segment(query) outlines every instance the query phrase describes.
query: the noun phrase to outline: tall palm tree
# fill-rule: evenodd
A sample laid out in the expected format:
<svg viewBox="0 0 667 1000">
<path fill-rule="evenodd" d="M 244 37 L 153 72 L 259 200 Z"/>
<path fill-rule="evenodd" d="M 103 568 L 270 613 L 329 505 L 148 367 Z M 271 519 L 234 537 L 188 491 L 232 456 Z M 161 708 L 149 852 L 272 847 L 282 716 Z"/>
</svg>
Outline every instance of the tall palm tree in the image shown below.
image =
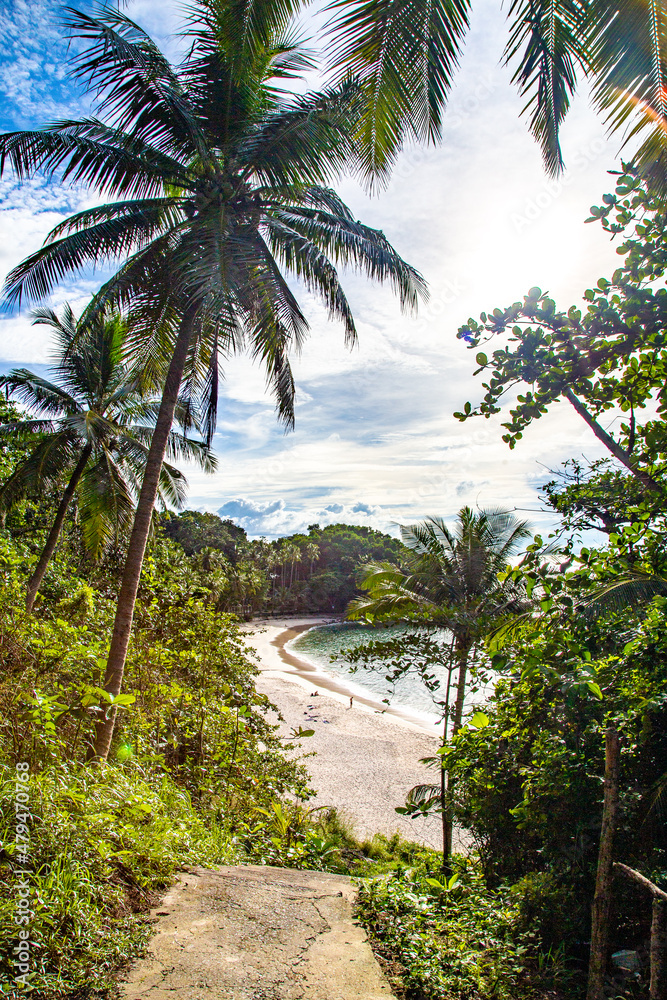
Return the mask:
<svg viewBox="0 0 667 1000">
<path fill-rule="evenodd" d="M 315 542 L 309 542 L 305 548 L 305 553 L 310 562 L 310 568 L 309 572 L 312 577 L 315 561 L 319 558 L 320 552 L 319 545 Z"/>
<path fill-rule="evenodd" d="M 102 7 L 96 17 L 70 10 L 69 26 L 81 49 L 75 60 L 75 76 L 97 94 L 97 118 L 57 123 L 38 131 L 11 133 L 0 137 L 0 166 L 9 162 L 20 179 L 45 170 L 73 183 L 89 183 L 113 200 L 66 219 L 48 235 L 45 246 L 13 270 L 5 285 L 8 304 L 46 295 L 60 278 L 105 258 L 127 258 L 97 296 L 92 312 L 110 306 L 133 309 L 133 345 L 155 377 L 162 374 L 164 387 L 139 499 L 121 585 L 104 686 L 112 695 L 120 692 L 140 574 L 166 444 L 184 376 L 187 394 L 208 394 L 207 441 L 215 427 L 219 357 L 246 344 L 263 364 L 278 401 L 279 416 L 289 427 L 293 422 L 294 387 L 287 351 L 301 344 L 309 325 L 282 271 L 298 277 L 325 302 L 331 317 L 342 321 L 348 343 L 356 339 L 354 321 L 335 267 L 346 264 L 394 287 L 403 306 L 413 307 L 424 287 L 421 277 L 401 259 L 381 232 L 362 226 L 328 184 L 357 154 L 351 134 L 359 88 L 350 81 L 323 94 L 293 95 L 278 86 L 312 64 L 289 31 L 292 5 L 264 2 L 243 11 L 230 2 L 200 0 L 191 10 L 190 48 L 179 67 L 172 66 L 145 32 L 120 11 Z M 96 755 L 105 759 L 113 731 L 113 716 L 98 725 Z"/>
<path fill-rule="evenodd" d="M 1 378 L 0 385 L 7 388 L 33 415 L 0 425 L 0 441 L 20 438 L 33 444 L 27 456 L 0 488 L 0 509 L 6 509 L 24 495 L 66 482 L 56 515 L 36 567 L 27 583 L 26 608 L 31 611 L 43 578 L 58 543 L 68 508 L 76 495 L 84 543 L 90 554 L 95 558 L 115 535 L 130 528 L 135 500 L 145 468 L 151 432 L 150 419 L 155 404 L 145 397 L 122 359 L 128 326 L 119 315 L 100 315 L 88 329 L 78 322 L 67 303 L 59 316 L 49 308 L 36 309 L 34 323 L 49 325 L 54 331 L 57 344 L 52 381 L 20 368 Z M 170 456 L 197 460 L 207 472 L 215 469 L 215 460 L 205 445 L 172 432 L 167 446 Z M 160 472 L 159 495 L 163 501 L 180 507 L 185 497 L 185 478 L 176 468 L 164 463 Z"/>
<path fill-rule="evenodd" d="M 389 563 L 369 564 L 363 568 L 359 586 L 367 593 L 349 603 L 347 618 L 387 622 L 408 620 L 413 626 L 432 629 L 435 625 L 447 629 L 453 637 L 453 660 L 448 667 L 457 671 L 457 692 L 452 721 L 452 736 L 461 728 L 470 658 L 476 644 L 504 617 L 521 609 L 521 595 L 511 582 L 500 583 L 498 576 L 524 539 L 530 535 L 527 523 L 504 511 L 483 510 L 476 514 L 470 507 L 460 509 L 454 532 L 440 517 L 429 517 L 419 523 L 401 528 L 402 541 L 413 553 L 412 565 L 404 571 Z M 451 785 L 447 788 L 445 771 L 442 766 L 440 785 L 417 786 L 409 795 L 409 803 L 440 801 L 443 820 L 443 865 L 448 867 L 452 844 L 452 820 L 447 798 L 451 798 Z M 447 697 L 444 725 L 443 745 L 447 742 L 449 701 Z"/>
<path fill-rule="evenodd" d="M 290 588 L 295 581 L 295 569 L 296 571 L 296 579 L 298 579 L 298 573 L 297 566 L 302 562 L 302 555 L 300 547 L 296 544 L 292 544 L 290 547 L 290 559 L 291 563 L 290 576 Z"/>
</svg>

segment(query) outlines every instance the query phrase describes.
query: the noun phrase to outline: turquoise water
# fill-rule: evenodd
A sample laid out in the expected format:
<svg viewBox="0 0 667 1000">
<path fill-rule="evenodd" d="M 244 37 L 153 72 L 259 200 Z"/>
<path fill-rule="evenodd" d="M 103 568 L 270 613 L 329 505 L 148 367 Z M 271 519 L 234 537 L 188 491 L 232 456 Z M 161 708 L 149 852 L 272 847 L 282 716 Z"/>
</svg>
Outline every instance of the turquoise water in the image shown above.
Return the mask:
<svg viewBox="0 0 667 1000">
<path fill-rule="evenodd" d="M 342 677 L 364 688 L 380 699 L 388 698 L 391 705 L 400 705 L 431 714 L 437 713 L 431 694 L 414 674 L 401 677 L 393 690 L 384 677 L 386 670 L 382 662 L 378 661 L 379 670 L 369 669 L 359 666 L 355 673 L 350 673 L 348 663 L 341 659 L 331 661 L 331 654 L 340 657 L 341 650 L 373 640 L 386 640 L 406 633 L 405 626 L 395 626 L 379 629 L 375 629 L 350 623 L 342 623 L 334 625 L 319 626 L 303 633 L 289 643 L 289 648 L 328 672 Z M 445 695 L 447 671 L 442 667 L 433 671 L 443 682 L 441 697 Z"/>
</svg>

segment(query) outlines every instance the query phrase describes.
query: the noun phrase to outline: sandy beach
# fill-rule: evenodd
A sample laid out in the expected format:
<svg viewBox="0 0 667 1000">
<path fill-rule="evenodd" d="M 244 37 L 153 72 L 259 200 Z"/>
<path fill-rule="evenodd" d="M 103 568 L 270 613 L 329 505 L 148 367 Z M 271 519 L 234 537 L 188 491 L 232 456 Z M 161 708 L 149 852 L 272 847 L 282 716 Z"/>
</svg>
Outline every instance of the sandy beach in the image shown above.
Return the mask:
<svg viewBox="0 0 667 1000">
<path fill-rule="evenodd" d="M 312 804 L 336 806 L 351 823 L 357 835 L 363 838 L 377 832 L 389 835 L 398 830 L 403 837 L 437 848 L 441 847 L 441 827 L 439 817 L 411 820 L 396 813 L 394 809 L 404 803 L 406 794 L 415 784 L 434 782 L 438 772 L 419 763 L 420 758 L 433 755 L 438 743 L 435 728 L 417 713 L 389 711 L 371 695 L 362 696 L 356 684 L 347 684 L 345 678 L 331 676 L 285 648 L 288 642 L 305 629 L 332 619 L 307 617 L 254 622 L 244 627 L 245 640 L 258 654 L 261 673 L 256 686 L 279 708 L 284 720 L 280 725 L 286 734 L 298 726 L 315 730 L 315 736 L 302 740 L 302 753 L 316 753 L 306 761 L 317 795 Z"/>
</svg>

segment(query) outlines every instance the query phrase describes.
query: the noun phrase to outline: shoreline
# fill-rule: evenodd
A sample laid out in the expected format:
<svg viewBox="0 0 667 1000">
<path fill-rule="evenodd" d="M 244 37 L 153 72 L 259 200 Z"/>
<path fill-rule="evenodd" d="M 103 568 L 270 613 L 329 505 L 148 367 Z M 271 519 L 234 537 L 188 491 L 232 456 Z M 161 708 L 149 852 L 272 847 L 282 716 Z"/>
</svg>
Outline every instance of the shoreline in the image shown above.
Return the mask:
<svg viewBox="0 0 667 1000">
<path fill-rule="evenodd" d="M 320 625 L 337 624 L 342 620 L 327 618 L 320 620 L 309 619 L 304 621 L 286 619 L 279 624 L 270 625 L 269 621 L 258 622 L 256 629 L 248 628 L 247 633 L 259 632 L 265 628 L 283 629 L 270 639 L 271 645 L 275 647 L 282 662 L 281 666 L 259 667 L 262 673 L 269 671 L 279 673 L 292 683 L 307 687 L 324 688 L 330 696 L 347 705 L 351 696 L 354 708 L 375 714 L 382 714 L 396 723 L 436 737 L 439 733 L 437 725 L 427 714 L 403 705 L 387 705 L 361 685 L 327 671 L 287 647 L 289 643 L 302 633 Z"/>
<path fill-rule="evenodd" d="M 349 705 L 350 689 L 345 682 L 325 673 L 285 648 L 291 639 L 311 627 L 331 622 L 331 618 L 302 617 L 273 622 L 259 621 L 247 624 L 242 630 L 243 639 L 256 654 L 260 671 L 256 679 L 256 689 L 267 696 L 283 718 L 269 711 L 269 720 L 278 724 L 282 735 L 288 739 L 291 731 L 300 727 L 314 730 L 314 735 L 299 741 L 298 750 L 310 775 L 315 795 L 311 802 L 314 807 L 334 806 L 350 824 L 359 840 L 380 832 L 389 837 L 397 831 L 403 838 L 437 849 L 441 848 L 441 821 L 439 816 L 422 817 L 412 820 L 395 812 L 395 807 L 403 805 L 408 791 L 416 784 L 437 782 L 435 771 L 420 762 L 422 758 L 433 756 L 438 745 L 436 729 L 417 717 L 406 718 L 400 710 L 392 712 L 370 695 L 364 697 L 352 692 L 353 704 Z"/>
</svg>

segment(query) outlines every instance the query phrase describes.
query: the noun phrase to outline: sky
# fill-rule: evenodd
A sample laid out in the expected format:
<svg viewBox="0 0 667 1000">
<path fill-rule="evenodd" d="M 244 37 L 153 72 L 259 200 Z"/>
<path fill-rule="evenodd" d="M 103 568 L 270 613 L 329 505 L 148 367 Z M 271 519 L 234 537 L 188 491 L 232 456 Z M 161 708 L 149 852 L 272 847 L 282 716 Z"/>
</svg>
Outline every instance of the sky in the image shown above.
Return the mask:
<svg viewBox="0 0 667 1000">
<path fill-rule="evenodd" d="M 547 177 L 507 69 L 500 64 L 508 27 L 498 2 L 479 0 L 445 119 L 442 142 L 436 147 L 410 147 L 401 154 L 387 189 L 372 197 L 351 177 L 335 185 L 360 221 L 383 230 L 400 254 L 426 277 L 431 297 L 415 316 L 403 314 L 389 287 L 375 286 L 354 272 L 342 277 L 356 319 L 360 343 L 351 351 L 344 347 L 342 329 L 329 321 L 321 304 L 294 282 L 312 330 L 304 350 L 293 362 L 298 389 L 295 432 L 287 434 L 280 428 L 260 370 L 246 357 L 233 357 L 225 365 L 215 444 L 219 470 L 211 476 L 189 468 L 189 507 L 218 512 L 242 525 L 250 535 L 274 537 L 305 529 L 309 524 L 352 523 L 391 531 L 433 513 L 450 520 L 464 504 L 515 510 L 543 532 L 555 524 L 539 502 L 539 488 L 568 456 L 598 457 L 602 452 L 596 439 L 566 402 L 533 425 L 513 452 L 501 440 L 503 417 L 459 423 L 452 415 L 467 401 L 478 402 L 482 393 L 474 357 L 455 333 L 470 316 L 515 302 L 535 284 L 550 292 L 562 308 L 581 301 L 584 291 L 616 267 L 615 247 L 598 224 L 584 224 L 589 207 L 615 186 L 607 171 L 619 167 L 619 138 L 608 139 L 582 90 L 562 130 L 562 144 L 567 170 L 557 181 Z M 66 44 L 57 4 L 49 0 L 0 0 L 0 10 L 8 37 L 0 57 L 0 129 L 28 128 L 87 113 L 87 98 L 68 77 Z M 68 189 L 39 178 L 19 186 L 8 173 L 0 183 L 0 276 L 39 247 L 47 232 L 62 218 L 96 201 L 94 191 Z M 50 345 L 47 327 L 31 327 L 28 313 L 0 316 L 0 370 L 48 364 Z M 124 7 L 175 58 L 178 52 L 179 5 L 161 0 L 130 0 Z M 60 285 L 49 299 L 54 307 L 67 300 L 80 311 L 104 277 L 88 273 Z"/>
</svg>

